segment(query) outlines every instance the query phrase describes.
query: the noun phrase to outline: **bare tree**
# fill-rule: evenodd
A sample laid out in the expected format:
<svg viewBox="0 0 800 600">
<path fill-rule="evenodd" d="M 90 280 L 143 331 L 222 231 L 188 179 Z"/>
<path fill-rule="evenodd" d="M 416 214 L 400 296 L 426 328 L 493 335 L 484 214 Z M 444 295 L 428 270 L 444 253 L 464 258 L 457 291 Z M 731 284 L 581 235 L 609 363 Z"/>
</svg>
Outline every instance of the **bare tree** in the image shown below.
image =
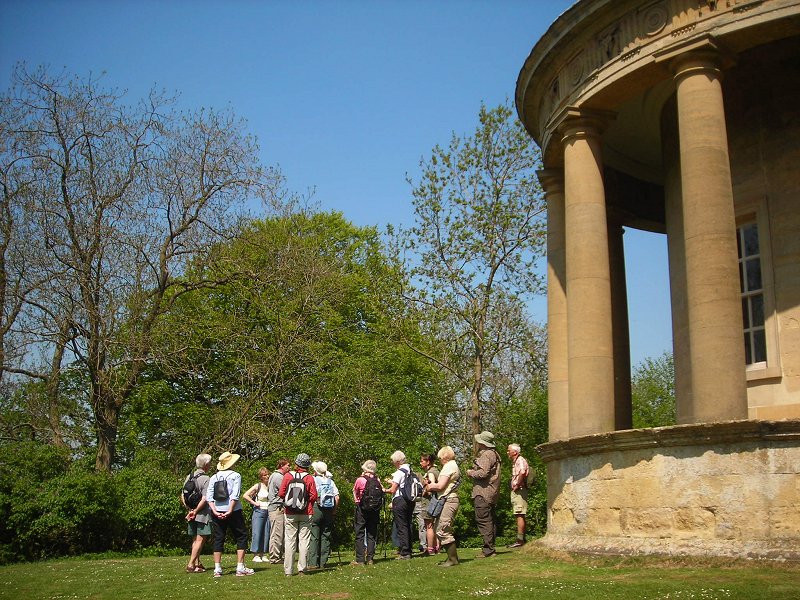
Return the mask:
<svg viewBox="0 0 800 600">
<path fill-rule="evenodd" d="M 21 314 L 14 317 L 10 297 L 4 305 L 4 317 L 28 350 L 49 351 L 48 369 L 35 370 L 24 356 L 2 368 L 7 372 L 47 380 L 57 396 L 58 376 L 65 360 L 77 361 L 88 374 L 97 445 L 96 469 L 108 471 L 113 463 L 121 410 L 137 383 L 153 349 L 152 336 L 157 321 L 183 292 L 216 282 L 182 278 L 187 266 L 207 260 L 211 246 L 235 231 L 241 210 L 248 199 L 268 196 L 279 175 L 258 165 L 256 140 L 245 134 L 243 124 L 229 111 L 202 110 L 190 113 L 176 113 L 173 100 L 156 91 L 134 106 L 124 104 L 124 94 L 99 88 L 98 80 L 53 76 L 41 69 L 32 74 L 18 66 L 10 92 L 3 99 L 3 106 L 19 117 L 3 124 L 3 147 L 13 147 L 18 181 L 25 182 L 27 218 L 32 224 L 34 238 L 26 241 L 36 248 L 22 270 L 34 272 L 35 285 L 13 297 L 22 304 Z"/>
</svg>

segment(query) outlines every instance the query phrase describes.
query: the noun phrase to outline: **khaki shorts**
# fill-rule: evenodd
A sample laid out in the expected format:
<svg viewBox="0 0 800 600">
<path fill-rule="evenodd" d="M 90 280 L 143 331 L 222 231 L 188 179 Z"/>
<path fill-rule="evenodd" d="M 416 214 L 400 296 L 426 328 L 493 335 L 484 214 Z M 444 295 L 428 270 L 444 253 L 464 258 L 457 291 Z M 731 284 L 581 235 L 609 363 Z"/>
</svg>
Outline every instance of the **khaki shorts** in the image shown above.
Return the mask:
<svg viewBox="0 0 800 600">
<path fill-rule="evenodd" d="M 512 490 L 510 494 L 511 503 L 514 515 L 526 515 L 528 508 L 528 488 L 523 488 L 516 491 Z"/>
</svg>

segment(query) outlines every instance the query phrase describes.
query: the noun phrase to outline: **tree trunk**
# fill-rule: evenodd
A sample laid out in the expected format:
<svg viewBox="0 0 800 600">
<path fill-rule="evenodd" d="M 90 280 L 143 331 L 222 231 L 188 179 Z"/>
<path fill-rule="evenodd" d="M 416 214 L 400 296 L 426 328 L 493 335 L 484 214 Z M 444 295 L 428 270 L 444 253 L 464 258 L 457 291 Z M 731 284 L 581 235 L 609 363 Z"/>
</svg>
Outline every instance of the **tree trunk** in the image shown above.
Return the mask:
<svg viewBox="0 0 800 600">
<path fill-rule="evenodd" d="M 101 394 L 100 400 L 101 404 L 95 411 L 97 446 L 95 467 L 97 471 L 110 472 L 115 457 L 118 432 L 118 425 L 119 411 L 113 398 L 104 397 L 106 394 Z"/>
<path fill-rule="evenodd" d="M 46 392 L 48 411 L 48 419 L 52 435 L 53 444 L 58 447 L 62 447 L 66 445 L 63 439 L 61 428 L 61 411 L 59 406 L 60 392 L 60 383 L 61 367 L 69 335 L 69 326 L 66 321 L 59 327 L 59 337 L 51 362 L 50 372 L 46 382 Z"/>
<path fill-rule="evenodd" d="M 477 443 L 473 437 L 482 431 L 481 420 L 480 398 L 481 394 L 483 374 L 483 357 L 481 352 L 476 352 L 473 373 L 473 382 L 470 397 L 470 416 L 473 452 L 477 453 Z"/>
</svg>

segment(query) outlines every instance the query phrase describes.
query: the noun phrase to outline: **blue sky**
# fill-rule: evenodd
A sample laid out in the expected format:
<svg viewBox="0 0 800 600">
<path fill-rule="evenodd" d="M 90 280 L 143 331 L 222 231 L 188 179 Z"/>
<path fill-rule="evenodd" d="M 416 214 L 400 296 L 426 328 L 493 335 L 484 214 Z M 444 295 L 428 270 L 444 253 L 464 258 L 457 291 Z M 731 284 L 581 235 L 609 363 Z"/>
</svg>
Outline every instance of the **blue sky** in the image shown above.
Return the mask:
<svg viewBox="0 0 800 600">
<path fill-rule="evenodd" d="M 153 86 L 179 92 L 183 107 L 231 107 L 249 122 L 249 130 L 259 138 L 264 163 L 280 165 L 290 188 L 301 193 L 313 188 L 321 208 L 340 210 L 357 225 L 411 224 L 413 209 L 406 174 L 416 177 L 419 159 L 437 144 L 446 145 L 452 133 L 469 134 L 475 128 L 481 101 L 491 106 L 513 98 L 517 75 L 537 39 L 574 0 L 356 1 L 253 1 L 0 0 L 0 89 L 7 89 L 14 63 L 23 60 L 32 68 L 42 64 L 81 75 L 103 73 L 106 86 L 127 89 L 130 99 L 140 98 Z M 632 359 L 634 364 L 671 348 L 665 237 L 629 230 L 626 235 Z M 546 320 L 546 305 L 542 298 L 531 304 L 535 319 Z"/>
</svg>

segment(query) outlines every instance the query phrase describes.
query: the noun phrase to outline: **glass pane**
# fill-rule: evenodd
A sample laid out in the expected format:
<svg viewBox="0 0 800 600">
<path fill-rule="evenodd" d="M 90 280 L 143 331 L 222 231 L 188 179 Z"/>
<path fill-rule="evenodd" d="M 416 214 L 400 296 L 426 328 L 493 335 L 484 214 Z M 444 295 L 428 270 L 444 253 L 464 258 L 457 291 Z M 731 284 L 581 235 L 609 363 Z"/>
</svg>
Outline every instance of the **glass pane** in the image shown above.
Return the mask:
<svg viewBox="0 0 800 600">
<path fill-rule="evenodd" d="M 750 224 L 743 227 L 744 249 L 744 256 L 751 256 L 759 254 L 759 245 L 758 232 L 756 224 Z"/>
<path fill-rule="evenodd" d="M 743 329 L 746 330 L 751 327 L 750 322 L 749 310 L 748 305 L 748 298 L 742 298 L 742 309 L 743 325 Z"/>
<path fill-rule="evenodd" d="M 744 343 L 746 359 L 746 364 L 752 364 L 752 356 L 750 340 L 750 335 L 746 333 L 744 335 Z"/>
<path fill-rule="evenodd" d="M 752 310 L 752 326 L 755 327 L 764 326 L 764 302 L 763 295 L 760 294 L 750 297 L 750 301 Z"/>
<path fill-rule="evenodd" d="M 766 362 L 766 350 L 765 331 L 762 329 L 753 332 L 753 352 L 754 362 Z"/>
<path fill-rule="evenodd" d="M 754 291 L 762 289 L 762 284 L 760 262 L 758 258 L 746 260 L 745 267 L 747 282 L 747 291 Z"/>
<path fill-rule="evenodd" d="M 739 259 L 743 258 L 742 257 L 742 245 L 741 243 L 742 231 L 740 227 L 737 231 L 736 239 L 737 241 L 737 250 Z"/>
</svg>

